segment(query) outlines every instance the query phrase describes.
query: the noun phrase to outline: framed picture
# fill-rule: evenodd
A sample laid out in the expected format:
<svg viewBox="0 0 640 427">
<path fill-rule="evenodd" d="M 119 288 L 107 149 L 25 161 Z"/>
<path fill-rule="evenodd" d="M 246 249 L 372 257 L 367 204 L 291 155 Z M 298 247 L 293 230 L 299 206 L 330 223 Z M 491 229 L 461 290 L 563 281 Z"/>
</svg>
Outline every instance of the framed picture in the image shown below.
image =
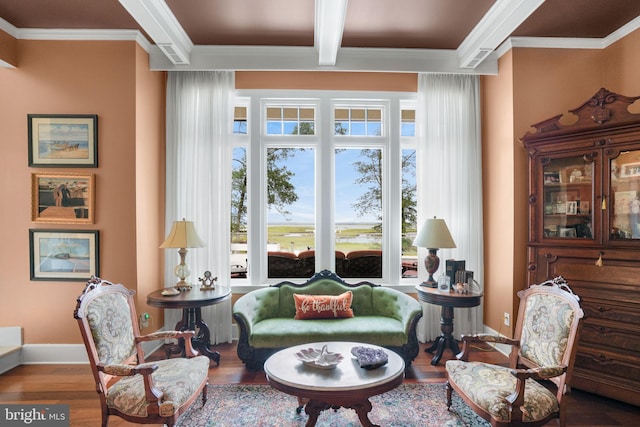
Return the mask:
<svg viewBox="0 0 640 427">
<path fill-rule="evenodd" d="M 30 167 L 97 167 L 98 163 L 97 152 L 98 128 L 97 115 L 56 115 L 28 114 L 28 158 Z"/>
<path fill-rule="evenodd" d="M 566 214 L 569 215 L 575 215 L 578 213 L 577 210 L 577 201 L 570 201 L 566 202 Z"/>
<path fill-rule="evenodd" d="M 640 163 L 631 163 L 629 164 L 622 164 L 620 170 L 620 176 L 621 178 L 632 177 L 636 177 L 640 176 Z"/>
<path fill-rule="evenodd" d="M 590 212 L 590 203 L 587 201 L 580 201 L 579 208 L 580 214 L 589 214 Z"/>
<path fill-rule="evenodd" d="M 560 173 L 558 172 L 548 172 L 546 171 L 543 173 L 544 177 L 544 184 L 559 184 L 560 182 Z"/>
<path fill-rule="evenodd" d="M 559 227 L 558 230 L 558 237 L 577 237 L 576 228 L 570 227 L 564 228 L 566 227 Z"/>
<path fill-rule="evenodd" d="M 32 173 L 32 221 L 54 223 L 83 223 L 92 224 L 94 220 L 94 174 L 71 173 L 67 174 L 45 173 Z"/>
<path fill-rule="evenodd" d="M 30 280 L 53 281 L 86 281 L 93 275 L 99 276 L 99 234 L 97 230 L 86 231 L 29 229 L 30 247 Z"/>
</svg>

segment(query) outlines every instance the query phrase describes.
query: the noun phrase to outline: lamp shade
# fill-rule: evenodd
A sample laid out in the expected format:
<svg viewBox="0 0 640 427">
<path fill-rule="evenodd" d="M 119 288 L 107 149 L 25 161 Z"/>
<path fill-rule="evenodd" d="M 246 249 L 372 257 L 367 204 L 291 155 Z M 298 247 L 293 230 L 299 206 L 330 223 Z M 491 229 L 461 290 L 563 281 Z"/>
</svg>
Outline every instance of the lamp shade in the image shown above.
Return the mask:
<svg viewBox="0 0 640 427">
<path fill-rule="evenodd" d="M 184 219 L 181 221 L 174 221 L 172 228 L 165 241 L 161 244 L 160 248 L 191 248 L 204 247 L 204 244 L 197 234 L 194 225 L 192 221 L 185 221 Z"/>
<path fill-rule="evenodd" d="M 426 248 L 456 248 L 456 245 L 443 218 L 439 219 L 434 217 L 434 218 L 426 220 L 417 235 L 413 243 L 414 246 Z"/>
</svg>

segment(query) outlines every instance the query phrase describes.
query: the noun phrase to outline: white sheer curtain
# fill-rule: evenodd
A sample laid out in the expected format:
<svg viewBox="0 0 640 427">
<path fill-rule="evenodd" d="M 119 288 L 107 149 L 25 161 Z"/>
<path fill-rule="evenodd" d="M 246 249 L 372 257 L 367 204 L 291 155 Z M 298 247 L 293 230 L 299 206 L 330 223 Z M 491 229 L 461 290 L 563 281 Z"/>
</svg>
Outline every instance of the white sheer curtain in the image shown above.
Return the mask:
<svg viewBox="0 0 640 427">
<path fill-rule="evenodd" d="M 474 272 L 474 276 L 483 290 L 483 232 L 481 150 L 479 80 L 478 76 L 433 74 L 420 74 L 418 85 L 418 128 L 419 140 L 417 152 L 418 201 L 420 214 L 418 224 L 431 217 L 443 218 L 447 224 L 457 247 L 453 249 L 440 249 L 437 253 L 442 262 L 435 278 L 444 272 L 446 259 L 466 260 L 466 269 Z M 454 336 L 483 332 L 482 305 L 474 308 L 455 308 L 454 313 Z M 440 333 L 440 307 L 423 303 L 423 318 L 418 326 L 418 338 L 423 341 L 433 341 Z M 419 263 L 421 280 L 427 277 L 423 266 Z M 426 249 L 419 249 L 419 259 L 426 257 Z"/>
<path fill-rule="evenodd" d="M 166 186 L 166 229 L 168 233 L 174 220 L 186 219 L 193 221 L 198 234 L 207 246 L 188 250 L 186 261 L 192 271 L 187 282 L 197 284 L 199 279 L 207 269 L 217 278 L 219 286 L 229 286 L 231 170 L 232 154 L 231 138 L 233 119 L 234 73 L 222 71 L 203 71 L 199 72 L 169 72 L 167 85 Z M 232 341 L 231 305 L 230 301 L 202 309 L 203 320 L 210 326 L 212 344 Z M 169 284 L 177 280 L 172 271 L 179 261 L 177 250 L 166 249 L 165 282 Z M 166 310 L 165 321 L 167 327 L 172 329 L 182 314 L 177 310 Z"/>
</svg>

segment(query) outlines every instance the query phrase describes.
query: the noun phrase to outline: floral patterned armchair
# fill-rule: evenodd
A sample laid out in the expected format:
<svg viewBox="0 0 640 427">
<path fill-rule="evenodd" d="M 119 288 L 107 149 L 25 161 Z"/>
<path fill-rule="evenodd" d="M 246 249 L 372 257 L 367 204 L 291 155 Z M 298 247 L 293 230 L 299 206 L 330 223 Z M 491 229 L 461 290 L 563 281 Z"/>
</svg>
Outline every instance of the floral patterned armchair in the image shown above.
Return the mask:
<svg viewBox="0 0 640 427">
<path fill-rule="evenodd" d="M 579 303 L 579 297 L 572 292 L 562 277 L 558 277 L 518 292 L 520 299 L 519 313 L 514 339 L 485 335 L 463 336 L 463 350 L 455 360 L 446 361 L 447 393 L 447 406 L 450 407 L 453 390 L 479 415 L 495 426 L 541 426 L 557 418 L 561 426 L 565 426 L 566 401 L 562 403 L 562 398 L 567 392 L 575 354 L 575 344 L 581 320 L 584 315 Z M 468 361 L 468 350 L 473 343 L 490 342 L 512 345 L 509 367 Z"/>
<path fill-rule="evenodd" d="M 122 284 L 115 284 L 93 277 L 87 284 L 82 294 L 78 297 L 74 316 L 77 320 L 87 350 L 102 408 L 102 426 L 106 427 L 109 415 L 116 415 L 130 422 L 173 426 L 181 414 L 202 394 L 203 406 L 206 401 L 208 379 L 209 359 L 205 356 L 198 356 L 191 346 L 192 331 L 179 332 L 175 331 L 159 332 L 140 336 L 133 296 L 136 292 L 126 289 Z M 146 341 L 170 339 L 181 338 L 185 339 L 187 354 L 190 358 L 177 358 L 145 363 L 141 342 Z"/>
</svg>

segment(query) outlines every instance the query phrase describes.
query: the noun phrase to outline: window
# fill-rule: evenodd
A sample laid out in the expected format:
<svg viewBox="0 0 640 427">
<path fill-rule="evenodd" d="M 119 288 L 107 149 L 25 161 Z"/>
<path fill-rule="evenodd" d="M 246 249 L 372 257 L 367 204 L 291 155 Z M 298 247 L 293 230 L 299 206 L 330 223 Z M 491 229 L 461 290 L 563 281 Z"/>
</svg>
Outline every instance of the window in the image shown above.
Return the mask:
<svg viewBox="0 0 640 427">
<path fill-rule="evenodd" d="M 382 136 L 382 110 L 378 108 L 350 107 L 342 106 L 335 109 L 335 135 L 360 136 Z"/>
<path fill-rule="evenodd" d="M 247 106 L 236 106 L 234 109 L 234 119 L 233 134 L 247 134 Z"/>
<path fill-rule="evenodd" d="M 378 93 L 351 99 L 343 93 L 313 92 L 314 97 L 297 98 L 301 92 L 278 92 L 275 99 L 273 91 L 242 91 L 234 116 L 234 154 L 232 208 L 232 277 L 257 285 L 286 278 L 307 278 L 320 269 L 329 269 L 346 278 L 376 278 L 378 283 L 400 283 L 403 277 L 414 277 L 416 272 L 416 248 L 411 246 L 415 232 L 415 148 L 415 94 L 392 94 L 383 99 Z"/>
<path fill-rule="evenodd" d="M 266 131 L 267 135 L 314 135 L 315 129 L 315 108 L 291 106 L 281 106 L 269 105 L 266 110 Z"/>
<path fill-rule="evenodd" d="M 379 148 L 343 148 L 335 150 L 335 225 L 336 271 L 339 276 L 346 278 L 382 278 L 383 252 L 382 238 L 383 234 L 382 198 L 384 181 L 382 175 L 383 151 Z"/>
<path fill-rule="evenodd" d="M 315 271 L 315 201 L 314 197 L 315 179 L 315 163 L 314 148 L 268 147 L 267 152 L 267 252 L 268 278 L 309 278 Z"/>
</svg>

